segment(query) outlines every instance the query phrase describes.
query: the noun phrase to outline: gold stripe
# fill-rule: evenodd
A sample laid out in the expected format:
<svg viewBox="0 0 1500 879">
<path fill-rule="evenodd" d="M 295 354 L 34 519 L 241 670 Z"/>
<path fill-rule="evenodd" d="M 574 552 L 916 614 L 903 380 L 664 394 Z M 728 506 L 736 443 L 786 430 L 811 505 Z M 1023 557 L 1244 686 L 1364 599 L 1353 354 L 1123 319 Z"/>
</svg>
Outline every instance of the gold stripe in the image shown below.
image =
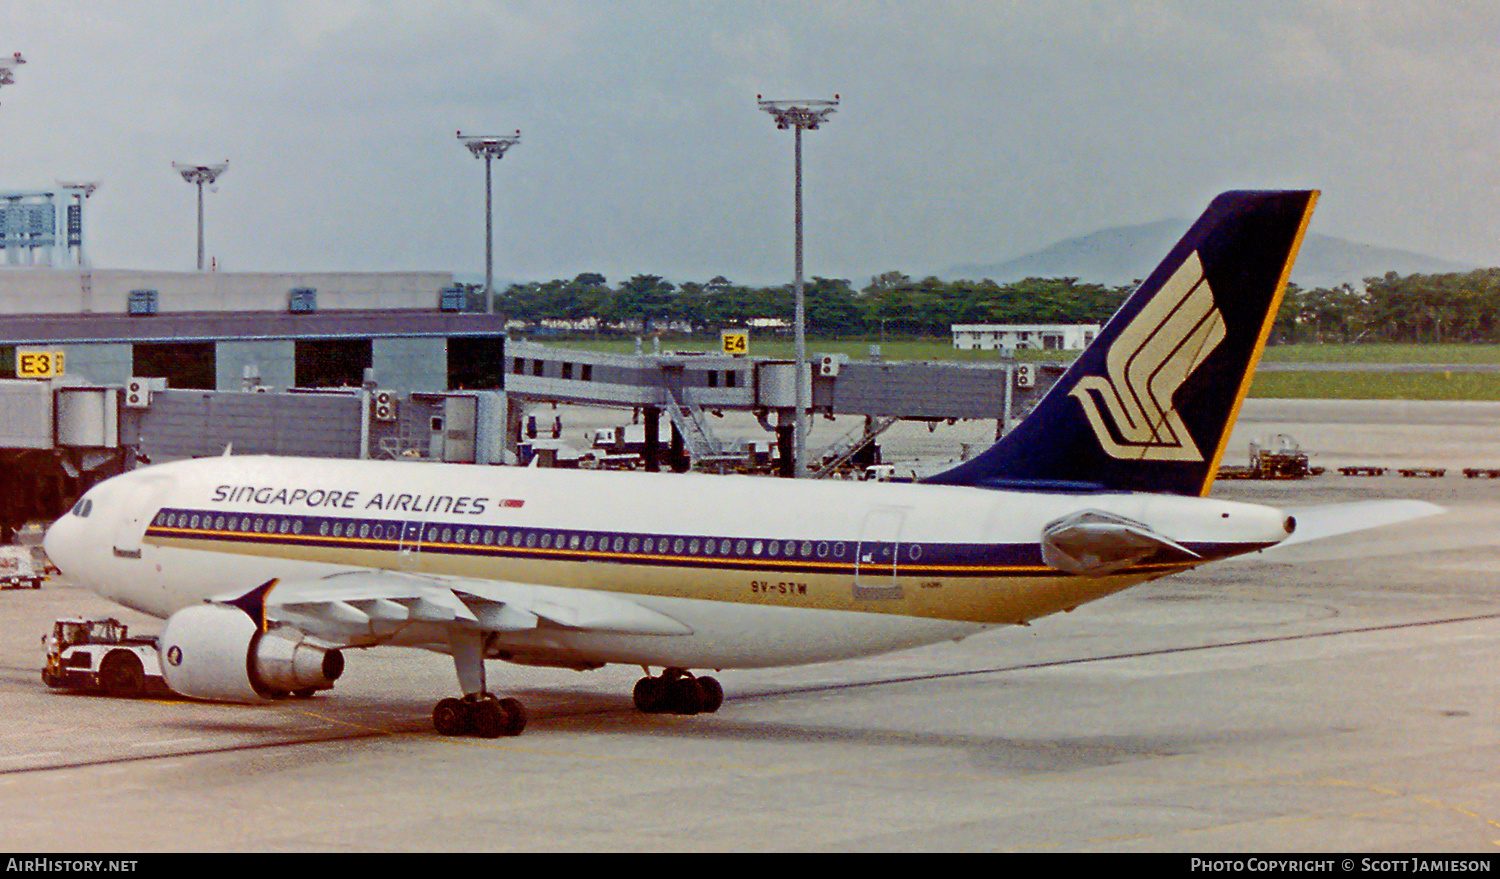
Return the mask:
<svg viewBox="0 0 1500 879">
<path fill-rule="evenodd" d="M 602 591 L 628 595 L 654 595 L 755 606 L 774 606 L 842 612 L 880 613 L 987 624 L 1014 624 L 1077 606 L 1147 580 L 1198 565 L 1196 560 L 1150 564 L 1095 578 L 1074 577 L 1046 567 L 989 569 L 989 576 L 949 577 L 912 566 L 901 567 L 895 579 L 872 572 L 882 590 L 897 586 L 891 599 L 862 598 L 856 593 L 856 577 L 850 566 L 839 572 L 791 572 L 800 590 L 753 592 L 753 580 L 764 577 L 769 587 L 784 577 L 746 567 L 664 566 L 622 557 L 620 565 L 600 566 L 588 559 L 562 560 L 438 553 L 433 552 L 407 573 L 464 577 L 520 583 L 542 583 L 587 591 Z M 270 558 L 388 571 L 400 570 L 394 549 L 373 550 L 355 546 L 309 546 L 305 542 L 280 544 L 281 553 Z M 249 543 L 216 541 L 205 537 L 157 534 L 151 545 L 182 550 L 223 552 L 267 558 L 264 547 Z"/>
<path fill-rule="evenodd" d="M 1227 450 L 1232 430 L 1253 379 L 1260 358 L 1279 311 L 1287 283 L 1297 257 L 1319 195 L 1320 190 L 1314 190 L 1309 193 L 1306 206 L 1287 258 L 1283 266 L 1271 304 L 1245 371 L 1227 422 L 1200 491 L 1200 496 L 1207 497 L 1213 484 L 1223 456 Z"/>
</svg>

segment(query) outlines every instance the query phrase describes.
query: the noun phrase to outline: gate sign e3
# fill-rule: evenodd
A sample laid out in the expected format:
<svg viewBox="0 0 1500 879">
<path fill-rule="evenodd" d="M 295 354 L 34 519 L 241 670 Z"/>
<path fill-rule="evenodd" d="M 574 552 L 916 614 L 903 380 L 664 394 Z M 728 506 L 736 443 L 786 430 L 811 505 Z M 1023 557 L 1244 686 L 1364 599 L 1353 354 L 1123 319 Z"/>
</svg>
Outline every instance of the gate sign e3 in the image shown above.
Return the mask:
<svg viewBox="0 0 1500 879">
<path fill-rule="evenodd" d="M 37 351 L 17 350 L 16 355 L 16 377 L 23 379 L 47 379 L 59 377 L 65 373 L 64 360 L 64 351 Z"/>
</svg>

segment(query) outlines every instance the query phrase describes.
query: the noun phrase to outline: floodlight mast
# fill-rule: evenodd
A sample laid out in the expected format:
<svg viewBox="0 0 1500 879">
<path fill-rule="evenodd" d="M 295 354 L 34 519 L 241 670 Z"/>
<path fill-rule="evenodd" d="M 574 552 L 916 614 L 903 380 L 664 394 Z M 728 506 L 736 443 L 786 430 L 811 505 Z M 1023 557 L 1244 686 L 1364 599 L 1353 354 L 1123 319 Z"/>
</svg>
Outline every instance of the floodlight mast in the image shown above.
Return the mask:
<svg viewBox="0 0 1500 879">
<path fill-rule="evenodd" d="M 71 193 L 75 198 L 78 208 L 77 264 L 81 267 L 85 265 L 84 247 L 82 230 L 83 216 L 83 206 L 86 200 L 103 184 L 99 181 L 77 182 L 71 182 L 59 181 L 59 187 Z M 71 247 L 71 228 L 67 238 Z"/>
<path fill-rule="evenodd" d="M 184 180 L 197 186 L 197 267 L 200 272 L 204 267 L 204 213 L 203 188 L 205 184 L 212 184 L 227 170 L 228 161 L 212 165 L 197 165 L 173 162 L 173 168 L 178 171 Z"/>
<path fill-rule="evenodd" d="M 807 364 L 805 330 L 805 307 L 803 277 L 803 233 L 801 139 L 803 130 L 817 130 L 839 106 L 838 94 L 831 100 L 766 100 L 757 95 L 759 108 L 771 116 L 780 130 L 792 129 L 794 133 L 795 201 L 794 240 L 794 261 L 795 265 L 794 298 L 795 418 L 793 477 L 802 479 L 807 473 L 806 447 L 808 390 L 805 386 L 804 373 Z"/>
<path fill-rule="evenodd" d="M 9 58 L 0 60 L 0 86 L 9 85 L 14 84 L 14 69 L 19 66 L 27 63 L 20 52 L 16 52 Z"/>
<path fill-rule="evenodd" d="M 493 227 L 491 162 L 502 157 L 512 147 L 520 143 L 520 129 L 513 134 L 500 136 L 464 135 L 461 131 L 457 132 L 457 138 L 475 157 L 484 159 L 485 171 L 485 201 L 486 215 L 485 238 L 485 285 L 484 292 L 485 310 L 487 314 L 493 312 Z"/>
</svg>

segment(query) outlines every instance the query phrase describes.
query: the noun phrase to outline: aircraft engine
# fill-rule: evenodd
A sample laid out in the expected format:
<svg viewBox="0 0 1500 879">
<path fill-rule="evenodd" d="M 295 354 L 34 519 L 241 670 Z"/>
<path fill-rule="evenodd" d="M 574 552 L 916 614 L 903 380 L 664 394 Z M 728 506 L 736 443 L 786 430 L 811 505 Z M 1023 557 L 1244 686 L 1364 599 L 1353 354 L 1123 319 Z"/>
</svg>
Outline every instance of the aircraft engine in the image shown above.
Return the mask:
<svg viewBox="0 0 1500 879">
<path fill-rule="evenodd" d="M 237 608 L 206 604 L 182 609 L 168 619 L 158 643 L 164 679 L 170 689 L 181 695 L 214 701 L 251 702 L 279 697 L 288 693 L 303 693 L 330 688 L 345 668 L 341 652 L 262 632 L 249 616 Z"/>
</svg>

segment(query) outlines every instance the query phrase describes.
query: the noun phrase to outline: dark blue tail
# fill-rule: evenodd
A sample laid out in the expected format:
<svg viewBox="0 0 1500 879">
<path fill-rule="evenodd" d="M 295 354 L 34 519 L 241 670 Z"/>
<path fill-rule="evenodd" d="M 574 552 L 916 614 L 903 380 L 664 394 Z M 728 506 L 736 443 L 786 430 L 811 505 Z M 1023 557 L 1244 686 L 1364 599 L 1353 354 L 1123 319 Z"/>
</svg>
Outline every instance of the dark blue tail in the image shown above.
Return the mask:
<svg viewBox="0 0 1500 879">
<path fill-rule="evenodd" d="M 1282 293 L 1316 201 L 1316 191 L 1232 192 L 1218 196 L 1159 266 L 1124 303 L 1102 331 L 1023 422 L 981 455 L 924 482 L 985 487 L 1040 487 L 1150 491 L 1202 496 L 1210 487 L 1282 297 Z"/>
</svg>

